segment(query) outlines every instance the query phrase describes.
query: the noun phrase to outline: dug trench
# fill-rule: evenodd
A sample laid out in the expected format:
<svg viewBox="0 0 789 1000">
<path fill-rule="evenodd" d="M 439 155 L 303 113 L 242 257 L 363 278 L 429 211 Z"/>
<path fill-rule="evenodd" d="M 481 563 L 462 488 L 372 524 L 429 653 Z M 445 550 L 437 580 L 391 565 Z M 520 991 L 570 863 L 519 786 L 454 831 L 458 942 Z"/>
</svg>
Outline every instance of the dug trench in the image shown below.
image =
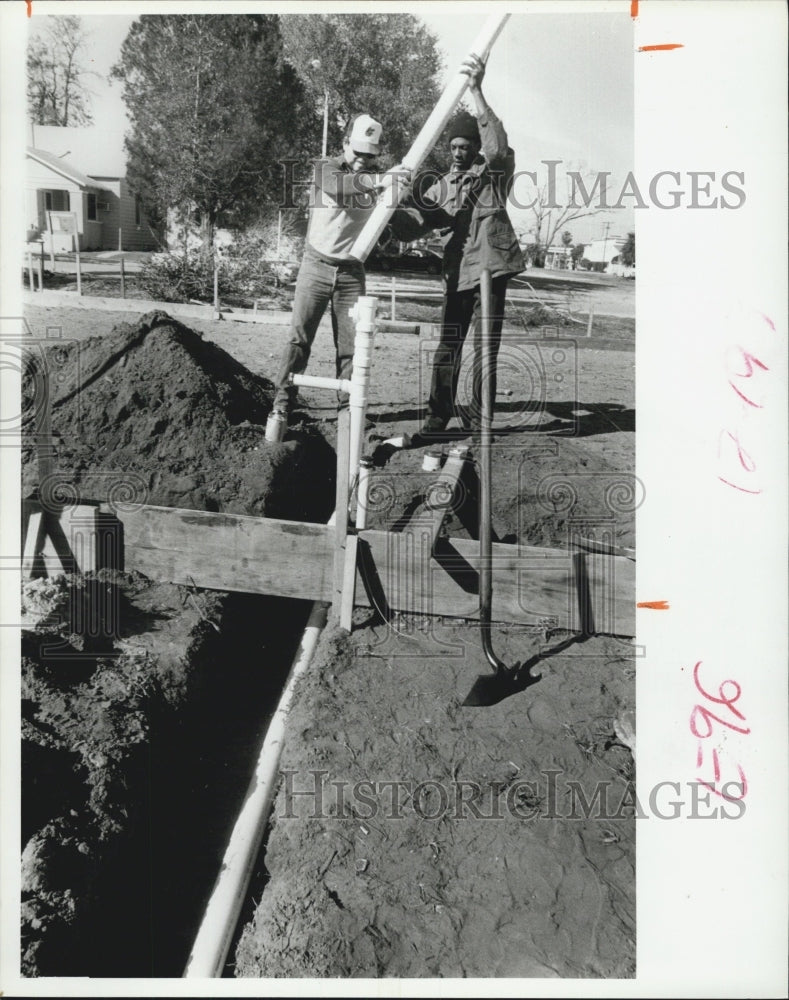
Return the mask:
<svg viewBox="0 0 789 1000">
<path fill-rule="evenodd" d="M 26 581 L 22 593 L 22 972 L 28 976 L 181 976 L 270 716 L 275 707 L 310 606 L 302 601 L 177 586 L 111 567 L 81 574 L 66 562 L 63 572 Z M 272 396 L 271 382 L 250 373 L 223 351 L 161 312 L 105 334 L 31 355 L 23 382 L 28 437 L 23 450 L 23 495 L 55 510 L 74 502 L 146 504 L 324 521 L 333 508 L 335 454 L 311 421 L 303 420 L 285 445 L 268 445 L 263 439 Z M 48 391 L 58 466 L 50 482 L 40 482 L 35 433 L 42 399 Z"/>
<path fill-rule="evenodd" d="M 468 708 L 463 702 L 476 677 L 489 672 L 474 621 L 402 613 L 386 622 L 370 608 L 358 607 L 351 635 L 331 627 L 324 632 L 312 665 L 296 691 L 283 746 L 280 783 L 244 920 L 226 974 L 241 976 L 439 976 L 626 977 L 635 974 L 635 819 L 628 795 L 633 779 L 634 648 L 624 636 L 570 633 L 543 625 L 493 624 L 493 646 L 507 663 L 523 663 L 523 685 L 490 708 Z M 134 654 L 88 667 L 67 686 L 67 697 L 115 720 L 106 691 L 122 683 L 130 730 L 117 731 L 104 745 L 122 747 L 136 785 L 93 794 L 89 776 L 103 761 L 78 729 L 61 740 L 59 774 L 77 765 L 82 798 L 100 807 L 76 835 L 68 825 L 86 814 L 62 781 L 53 821 L 33 809 L 24 865 L 39 861 L 61 895 L 47 895 L 39 867 L 25 874 L 24 928 L 29 974 L 55 974 L 81 951 L 96 974 L 180 974 L 200 909 L 213 880 L 237 806 L 201 786 L 242 795 L 267 708 L 254 703 L 249 741 L 236 751 L 234 710 L 212 712 L 221 698 L 239 696 L 237 714 L 258 699 L 244 659 L 270 661 L 256 649 L 271 637 L 284 671 L 303 618 L 275 629 L 285 605 L 118 577 L 98 582 L 125 591 L 131 611 L 114 644 Z M 211 389 L 214 366 L 229 380 L 237 370 L 203 342 L 210 364 L 186 377 L 187 399 L 221 400 L 206 421 L 192 404 L 168 421 L 175 371 L 190 372 L 191 361 L 165 347 L 183 340 L 190 358 L 201 352 L 201 337 L 147 316 L 149 328 L 124 365 L 102 366 L 120 333 L 80 343 L 84 374 L 99 372 L 79 398 L 99 390 L 96 418 L 69 432 L 69 402 L 54 405 L 59 467 L 92 499 L 109 498 L 113 475 L 127 474 L 120 498 L 176 506 L 322 521 L 332 508 L 334 454 L 316 425 L 305 415 L 286 446 L 262 446 L 271 383 L 243 368 L 238 374 L 257 403 L 222 415 L 226 400 L 245 398 L 239 387 Z M 539 407 L 523 373 L 504 365 L 493 505 L 494 532 L 499 541 L 566 548 L 573 532 L 592 535 L 601 522 L 618 546 L 633 547 L 633 454 L 632 350 L 603 351 L 582 343 L 576 368 L 546 380 Z M 377 451 L 371 522 L 398 532 L 424 509 L 431 476 L 421 472 L 421 451 L 390 452 Z M 385 346 L 388 377 L 373 384 L 367 449 L 375 453 L 388 437 L 414 428 L 413 344 Z M 52 750 L 52 717 L 64 709 L 43 710 L 33 682 L 49 665 L 26 665 L 34 694 L 25 716 L 42 715 L 34 742 Z M 165 382 L 152 391 L 136 363 L 150 347 L 160 351 Z M 475 538 L 472 520 L 457 509 L 442 528 L 450 540 Z M 114 420 L 124 403 L 151 434 L 128 434 Z M 166 859 L 168 837 L 187 863 L 151 869 L 151 853 Z M 142 942 L 132 957 L 124 940 L 129 915 L 139 920 Z M 604 786 L 610 791 L 606 808 L 588 811 L 582 802 Z M 219 779 L 213 780 L 202 747 L 215 736 Z M 115 843 L 115 887 L 97 873 Z M 55 912 L 66 926 L 58 942 L 44 926 Z M 218 650 L 232 633 L 240 637 L 236 659 Z M 36 487 L 32 448 L 25 466 L 27 494 Z M 81 908 L 76 901 L 87 868 L 95 873 Z M 174 802 L 171 835 L 156 818 Z M 139 649 L 160 640 L 167 652 L 143 657 Z M 255 620 L 248 631 L 228 625 L 244 617 L 245 606 Z M 393 783 L 404 790 L 396 808 L 390 799 Z M 607 503 L 613 490 L 620 503 L 615 517 Z M 318 492 L 323 508 L 304 511 Z M 261 356 L 257 339 L 244 361 Z M 206 847 L 211 822 L 221 829 Z M 136 684 L 142 666 L 152 681 Z M 58 394 L 73 387 L 67 373 Z M 98 938 L 94 920 L 110 930 Z M 153 818 L 154 840 L 144 827 Z"/>
</svg>

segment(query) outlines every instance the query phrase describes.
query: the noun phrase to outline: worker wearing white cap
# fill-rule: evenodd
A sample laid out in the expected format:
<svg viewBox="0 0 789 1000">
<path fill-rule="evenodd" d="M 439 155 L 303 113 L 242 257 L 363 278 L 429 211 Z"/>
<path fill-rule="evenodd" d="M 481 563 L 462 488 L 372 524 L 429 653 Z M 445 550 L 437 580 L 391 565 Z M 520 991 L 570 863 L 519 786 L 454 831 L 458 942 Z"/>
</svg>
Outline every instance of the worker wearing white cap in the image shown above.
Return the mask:
<svg viewBox="0 0 789 1000">
<path fill-rule="evenodd" d="M 297 278 L 289 339 L 284 349 L 277 378 L 274 409 L 288 415 L 296 391 L 289 383 L 289 375 L 305 372 L 318 325 L 329 305 L 336 351 L 336 377 L 350 379 L 354 346 L 355 328 L 348 311 L 365 291 L 365 274 L 363 264 L 351 256 L 351 249 L 375 204 L 381 186 L 375 173 L 371 172 L 381 148 L 382 125 L 366 113 L 352 119 L 346 135 L 341 156 L 317 162 L 310 197 L 310 212 L 305 251 Z M 398 221 L 396 212 L 392 228 L 397 229 Z M 347 396 L 340 396 L 341 406 L 347 402 Z"/>
</svg>

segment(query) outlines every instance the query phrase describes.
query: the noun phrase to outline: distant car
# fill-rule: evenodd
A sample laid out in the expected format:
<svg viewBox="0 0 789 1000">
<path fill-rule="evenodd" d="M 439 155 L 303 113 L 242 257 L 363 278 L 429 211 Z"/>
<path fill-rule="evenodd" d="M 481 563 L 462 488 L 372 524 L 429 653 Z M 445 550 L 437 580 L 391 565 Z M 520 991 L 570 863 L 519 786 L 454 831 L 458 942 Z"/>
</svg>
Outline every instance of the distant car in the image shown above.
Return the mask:
<svg viewBox="0 0 789 1000">
<path fill-rule="evenodd" d="M 430 248 L 421 248 L 411 247 L 400 253 L 390 253 L 377 249 L 369 257 L 367 263 L 369 268 L 385 271 L 395 270 L 418 271 L 423 271 L 429 274 L 440 274 L 442 266 L 442 255 Z"/>
</svg>

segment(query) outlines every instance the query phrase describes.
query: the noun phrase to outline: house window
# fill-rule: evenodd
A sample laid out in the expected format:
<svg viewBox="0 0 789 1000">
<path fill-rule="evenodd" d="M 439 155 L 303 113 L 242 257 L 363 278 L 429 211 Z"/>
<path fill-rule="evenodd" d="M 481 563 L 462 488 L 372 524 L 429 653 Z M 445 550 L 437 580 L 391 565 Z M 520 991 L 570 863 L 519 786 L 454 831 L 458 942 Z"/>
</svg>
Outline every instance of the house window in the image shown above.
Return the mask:
<svg viewBox="0 0 789 1000">
<path fill-rule="evenodd" d="M 45 209 L 48 211 L 68 211 L 70 207 L 69 200 L 69 192 L 65 190 L 48 190 L 44 192 L 45 202 Z"/>
<path fill-rule="evenodd" d="M 87 193 L 87 219 L 90 221 L 97 221 L 97 199 L 95 193 Z"/>
<path fill-rule="evenodd" d="M 135 195 L 135 225 L 140 226 L 142 222 L 142 204 L 141 199 L 139 195 Z"/>
</svg>

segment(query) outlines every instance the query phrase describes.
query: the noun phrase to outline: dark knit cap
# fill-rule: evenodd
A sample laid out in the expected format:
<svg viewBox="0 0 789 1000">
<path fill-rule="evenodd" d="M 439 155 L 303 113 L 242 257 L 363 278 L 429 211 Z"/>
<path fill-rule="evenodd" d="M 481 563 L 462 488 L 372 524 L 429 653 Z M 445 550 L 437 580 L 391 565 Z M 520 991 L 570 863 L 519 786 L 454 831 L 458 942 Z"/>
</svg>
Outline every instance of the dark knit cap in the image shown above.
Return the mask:
<svg viewBox="0 0 789 1000">
<path fill-rule="evenodd" d="M 456 116 L 450 123 L 448 136 L 449 142 L 454 138 L 462 138 L 474 141 L 481 145 L 479 129 L 476 118 L 472 115 L 466 112 L 460 112 Z"/>
</svg>

